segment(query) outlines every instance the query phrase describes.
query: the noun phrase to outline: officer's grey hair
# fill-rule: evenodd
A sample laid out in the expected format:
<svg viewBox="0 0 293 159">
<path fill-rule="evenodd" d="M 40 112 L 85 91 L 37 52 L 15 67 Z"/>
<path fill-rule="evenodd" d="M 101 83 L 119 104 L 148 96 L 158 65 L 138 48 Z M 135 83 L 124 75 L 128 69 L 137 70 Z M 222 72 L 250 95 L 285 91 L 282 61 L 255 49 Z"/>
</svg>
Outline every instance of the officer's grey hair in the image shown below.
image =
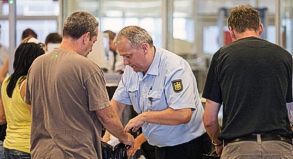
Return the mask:
<svg viewBox="0 0 293 159">
<path fill-rule="evenodd" d="M 129 26 L 124 28 L 118 33 L 118 34 L 114 40 L 114 44 L 116 45 L 120 43 L 121 39 L 124 37 L 129 40 L 132 48 L 139 49 L 141 43 L 147 43 L 151 46 L 153 46 L 153 42 L 152 38 L 145 29 L 142 28 L 137 26 Z"/>
</svg>

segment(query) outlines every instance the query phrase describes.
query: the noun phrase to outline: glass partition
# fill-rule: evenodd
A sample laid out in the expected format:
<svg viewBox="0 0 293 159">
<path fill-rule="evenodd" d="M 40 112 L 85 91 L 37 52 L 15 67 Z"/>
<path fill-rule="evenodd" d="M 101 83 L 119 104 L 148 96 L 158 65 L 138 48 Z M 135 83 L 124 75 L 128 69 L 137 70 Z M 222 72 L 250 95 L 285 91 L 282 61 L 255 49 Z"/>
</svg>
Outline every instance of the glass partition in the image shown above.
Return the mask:
<svg viewBox="0 0 293 159">
<path fill-rule="evenodd" d="M 0 0 L 0 14 L 1 36 L 0 43 L 5 46 L 10 47 L 9 50 L 10 61 L 9 64 L 9 72 L 12 73 L 13 71 L 12 65 L 13 61 L 15 47 L 16 47 L 20 44 L 22 31 L 27 28 L 31 28 L 38 34 L 38 38 L 41 42 L 45 42 L 45 37 L 51 32 L 57 32 L 58 24 L 58 17 L 60 13 L 59 1 L 54 0 Z M 13 17 L 10 20 L 9 17 Z"/>
<path fill-rule="evenodd" d="M 243 0 L 147 0 L 85 0 L 81 1 L 77 0 L 62 0 L 63 20 L 71 13 L 78 10 L 85 10 L 96 16 L 100 23 L 100 31 L 109 30 L 116 32 L 120 31 L 124 27 L 130 25 L 137 25 L 146 29 L 152 36 L 154 40 L 154 44 L 159 47 L 164 47 L 188 60 L 194 71 L 197 76 L 200 91 L 202 90 L 204 83 L 206 69 L 209 67 L 209 61 L 211 57 L 221 46 L 220 39 L 223 38 L 220 33 L 218 22 L 219 16 L 219 10 L 224 7 L 228 8 L 232 8 L 238 5 L 244 4 Z M 247 0 L 245 3 L 257 8 L 267 8 L 266 39 L 272 42 L 275 42 L 276 35 L 275 20 L 275 0 Z M 166 23 L 166 18 L 171 17 L 173 23 Z M 288 26 L 286 26 L 286 34 L 288 34 Z M 169 28 L 172 28 L 171 32 L 166 32 Z M 164 40 L 168 39 L 166 45 L 164 44 Z M 163 14 L 167 13 L 167 17 Z M 227 24 L 223 24 L 224 28 Z M 166 36 L 164 35 L 165 31 L 167 34 Z M 171 7 L 166 5 L 171 4 Z M 286 43 L 289 43 L 288 38 Z"/>
<path fill-rule="evenodd" d="M 88 12 L 92 14 L 99 20 L 100 24 L 100 30 L 101 32 L 105 30 L 111 30 L 117 33 L 119 31 L 124 27 L 130 25 L 137 25 L 142 27 L 148 31 L 152 35 L 154 40 L 154 44 L 157 46 L 162 46 L 162 38 L 161 40 L 162 32 L 162 16 L 161 18 L 162 12 L 162 0 L 150 0 L 146 1 L 128 0 L 127 1 L 123 0 L 85 0 L 81 1 L 77 0 L 73 0 L 69 1 L 63 1 L 63 11 L 64 19 L 71 13 L 78 10 L 83 10 Z"/>
<path fill-rule="evenodd" d="M 58 20 L 59 10 L 60 10 L 58 1 L 48 0 L 14 0 L 10 2 L 16 3 L 16 15 L 17 13 L 16 20 L 16 47 L 20 43 L 22 31 L 27 28 L 31 28 L 36 31 L 38 35 L 38 39 L 43 42 L 44 42 L 47 35 L 52 32 L 57 32 L 58 24 Z M 8 19 L 9 11 L 9 0 L 0 0 L 0 24 L 2 27 L 1 39 L 0 40 L 3 45 L 9 46 L 9 38 L 11 38 L 9 35 L 9 23 Z"/>
</svg>

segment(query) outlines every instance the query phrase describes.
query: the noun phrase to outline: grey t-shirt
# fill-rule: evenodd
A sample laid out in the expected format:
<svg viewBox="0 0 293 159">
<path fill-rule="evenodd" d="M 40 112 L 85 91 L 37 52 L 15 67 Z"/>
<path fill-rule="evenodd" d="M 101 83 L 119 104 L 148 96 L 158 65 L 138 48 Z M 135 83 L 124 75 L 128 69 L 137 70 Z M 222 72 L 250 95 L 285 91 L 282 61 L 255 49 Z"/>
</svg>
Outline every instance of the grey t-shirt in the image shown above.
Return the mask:
<svg viewBox="0 0 293 159">
<path fill-rule="evenodd" d="M 29 71 L 27 79 L 27 86 L 25 102 L 32 105 L 31 143 L 31 152 L 32 158 L 56 158 L 60 159 L 77 158 L 101 158 L 101 134 L 102 126 L 94 111 L 110 106 L 103 72 L 97 65 L 90 60 L 76 53 L 60 49 L 55 49 L 51 52 L 41 56 L 34 61 Z"/>
</svg>

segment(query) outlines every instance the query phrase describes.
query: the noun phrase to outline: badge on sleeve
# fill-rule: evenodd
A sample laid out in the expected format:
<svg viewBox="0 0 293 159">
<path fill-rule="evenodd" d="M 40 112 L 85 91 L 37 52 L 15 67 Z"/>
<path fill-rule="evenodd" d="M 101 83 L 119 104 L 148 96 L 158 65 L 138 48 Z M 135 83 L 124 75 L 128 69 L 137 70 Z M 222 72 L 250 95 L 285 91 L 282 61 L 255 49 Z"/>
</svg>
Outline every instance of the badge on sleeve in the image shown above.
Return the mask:
<svg viewBox="0 0 293 159">
<path fill-rule="evenodd" d="M 180 79 L 178 80 L 176 80 L 172 81 L 172 84 L 174 92 L 177 93 L 181 92 L 183 89 L 182 80 Z"/>
</svg>

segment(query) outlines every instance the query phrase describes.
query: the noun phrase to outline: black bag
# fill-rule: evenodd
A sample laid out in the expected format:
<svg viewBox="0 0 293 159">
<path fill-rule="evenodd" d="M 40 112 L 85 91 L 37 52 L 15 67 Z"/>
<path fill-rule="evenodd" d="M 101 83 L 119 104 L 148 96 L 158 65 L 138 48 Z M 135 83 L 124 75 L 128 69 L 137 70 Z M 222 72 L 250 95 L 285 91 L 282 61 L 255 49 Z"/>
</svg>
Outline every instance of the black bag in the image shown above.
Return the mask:
<svg viewBox="0 0 293 159">
<path fill-rule="evenodd" d="M 128 159 L 126 151 L 126 146 L 122 143 L 120 143 L 114 147 L 105 142 L 102 141 L 101 143 L 102 145 L 102 158 L 105 159 Z"/>
<path fill-rule="evenodd" d="M 220 156 L 215 152 L 217 151 L 212 151 L 211 153 L 207 154 L 203 154 L 203 159 L 220 159 Z"/>
</svg>

